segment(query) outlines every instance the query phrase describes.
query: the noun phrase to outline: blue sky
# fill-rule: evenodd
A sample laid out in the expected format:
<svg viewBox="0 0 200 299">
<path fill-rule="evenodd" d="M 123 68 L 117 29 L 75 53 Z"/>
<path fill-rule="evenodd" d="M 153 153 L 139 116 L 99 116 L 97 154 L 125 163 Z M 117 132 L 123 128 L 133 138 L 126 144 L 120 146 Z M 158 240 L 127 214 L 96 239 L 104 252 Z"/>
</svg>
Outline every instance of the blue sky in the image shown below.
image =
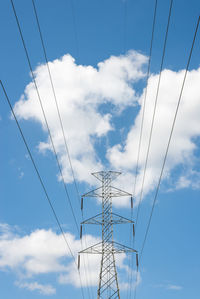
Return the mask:
<svg viewBox="0 0 200 299">
<path fill-rule="evenodd" d="M 80 0 L 59 1 L 35 0 L 55 86 L 69 144 L 69 148 L 80 194 L 87 192 L 99 184 L 91 177 L 90 172 L 106 169 L 122 170 L 123 175 L 115 182 L 116 186 L 132 193 L 136 161 L 142 102 L 144 91 L 154 6 L 154 1 L 106 0 Z M 73 264 L 56 224 L 15 123 L 11 115 L 2 90 L 0 94 L 1 177 L 0 186 L 1 198 L 0 221 L 0 286 L 4 299 L 17 298 L 81 298 L 81 291 Z M 173 299 L 199 298 L 199 254 L 200 244 L 198 236 L 199 218 L 198 211 L 200 207 L 199 198 L 200 181 L 199 160 L 200 129 L 199 112 L 200 78 L 199 59 L 200 33 L 198 33 L 194 50 L 165 170 L 143 256 L 140 272 L 141 280 L 137 290 L 137 298 L 150 299 L 156 298 Z M 1 40 L 0 51 L 1 79 L 4 84 L 58 216 L 75 256 L 81 248 L 79 237 L 59 175 L 55 159 L 50 147 L 48 137 L 41 114 L 14 16 L 10 1 L 2 0 L 0 4 L 0 16 Z M 163 157 L 197 21 L 200 5 L 198 0 L 185 1 L 175 0 L 173 6 L 156 115 L 143 198 L 137 227 L 135 247 L 140 252 L 154 196 Z M 14 0 L 35 75 L 42 97 L 61 166 L 78 223 L 82 222 L 80 210 L 61 134 L 31 1 Z M 134 217 L 136 216 L 150 125 L 162 53 L 170 1 L 158 1 L 158 6 L 151 66 L 151 75 L 148 86 L 144 131 L 137 184 Z M 127 298 L 127 290 L 129 257 L 122 256 L 117 260 L 122 299 Z M 90 282 L 91 299 L 96 297 L 99 263 L 98 259 L 89 256 L 90 274 L 84 284 Z M 95 199 L 88 199 L 84 204 L 84 218 L 90 217 L 99 212 L 101 207 Z M 130 198 L 114 202 L 114 212 L 130 217 Z M 116 227 L 115 239 L 129 246 L 129 227 Z M 97 242 L 101 231 L 86 226 L 87 244 Z M 85 298 L 89 297 L 88 290 L 84 285 Z"/>
</svg>

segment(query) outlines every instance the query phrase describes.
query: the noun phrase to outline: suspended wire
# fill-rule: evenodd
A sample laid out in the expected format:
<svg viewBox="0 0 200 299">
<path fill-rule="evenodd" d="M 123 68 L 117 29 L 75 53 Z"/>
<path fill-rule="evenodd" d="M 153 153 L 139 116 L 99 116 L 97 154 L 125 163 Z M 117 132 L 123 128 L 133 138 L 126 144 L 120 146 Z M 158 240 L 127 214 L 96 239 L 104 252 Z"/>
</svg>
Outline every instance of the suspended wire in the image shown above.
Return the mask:
<svg viewBox="0 0 200 299">
<path fill-rule="evenodd" d="M 157 87 L 156 96 L 153 113 L 149 138 L 147 151 L 146 155 L 145 164 L 142 180 L 141 190 L 140 193 L 139 202 L 137 210 L 135 226 L 135 232 L 136 232 L 138 220 L 143 193 L 144 185 L 146 174 L 147 165 L 149 157 L 150 148 L 154 123 L 155 116 L 156 112 L 158 97 L 160 86 L 161 79 L 164 60 L 165 56 L 167 41 L 172 10 L 173 2 L 173 0 L 171 0 L 169 10 L 168 16 L 168 20 L 166 30 L 164 43 L 162 56 L 158 83 Z M 141 144 L 143 132 L 144 122 L 144 118 L 146 105 L 146 101 L 148 88 L 148 81 L 150 74 L 150 63 L 151 61 L 149 59 L 148 70 L 148 75 L 147 84 L 145 92 L 144 102 L 144 106 L 142 114 L 142 119 L 140 135 L 139 140 L 138 152 L 137 159 L 135 177 L 133 194 L 135 195 L 136 185 L 138 173 L 139 161 L 141 148 Z M 153 22 L 152 36 L 150 48 L 150 52 L 152 55 L 153 37 L 154 37 L 155 25 L 157 9 L 157 1 L 155 1 L 154 15 Z M 129 298 L 131 297 L 131 286 L 130 289 L 130 294 L 129 292 L 130 297 Z M 131 283 L 133 275 L 131 272 Z"/>
<path fill-rule="evenodd" d="M 41 98 L 36 81 L 35 77 L 30 60 L 27 48 L 25 42 L 22 32 L 18 17 L 16 11 L 13 1 L 14 0 L 10 0 L 13 10 L 17 25 L 20 35 L 24 49 L 28 63 L 32 77 L 33 82 L 35 87 L 38 98 L 42 112 L 45 122 L 48 132 L 52 146 L 53 150 L 56 160 L 58 167 L 62 180 L 64 188 L 70 207 L 75 223 L 78 232 L 79 232 L 79 228 L 72 205 L 68 192 L 64 179 L 63 173 L 62 170 L 55 147 L 53 140 L 48 122 L 46 116 L 42 102 Z"/>
<path fill-rule="evenodd" d="M 69 162 L 73 179 L 78 201 L 79 205 L 80 205 L 80 195 L 78 189 L 76 180 L 73 168 L 69 150 L 67 142 L 67 138 L 64 130 L 62 118 L 60 113 L 60 109 L 58 103 L 57 97 L 53 81 L 52 76 L 49 65 L 46 48 L 45 46 L 43 37 L 40 24 L 38 15 L 34 0 L 32 0 L 33 8 L 37 24 L 38 29 L 43 50 L 47 68 L 50 81 L 54 98 L 56 106 L 56 108 L 60 124 L 64 141 L 65 147 Z"/>
<path fill-rule="evenodd" d="M 67 139 L 64 128 L 62 119 L 58 102 L 58 99 L 53 81 L 53 80 L 49 64 L 46 47 L 44 41 L 44 40 L 38 15 L 36 6 L 34 0 L 32 0 L 33 9 L 36 20 L 37 26 L 39 33 L 43 51 L 46 64 L 51 85 L 54 99 L 59 120 L 60 125 L 62 132 L 64 143 L 72 174 L 74 185 L 76 192 L 79 206 L 80 204 L 80 195 L 77 184 L 70 155 L 69 148 L 67 143 Z M 89 298 L 91 298 L 89 285 L 88 281 L 88 277 L 86 274 L 87 285 Z M 73 18 L 75 22 L 75 19 L 74 10 L 72 0 L 70 2 L 72 7 L 73 13 Z M 85 269 L 85 258 L 83 258 L 84 266 Z M 81 238 L 81 240 L 81 246 L 83 243 Z M 87 246 L 86 240 L 85 238 L 86 248 Z M 83 221 L 83 215 L 81 212 L 82 218 Z M 89 267 L 89 262 L 88 264 L 88 269 Z M 85 275 L 86 273 L 86 268 L 85 270 Z"/>
<path fill-rule="evenodd" d="M 78 270 L 77 263 L 74 255 L 71 249 L 67 240 L 64 232 L 61 225 L 55 210 L 52 203 L 49 195 L 43 181 L 39 171 L 32 154 L 25 137 L 22 130 L 15 113 L 12 107 L 11 103 L 4 86 L 1 80 L 0 79 L 0 84 L 2 88 L 6 99 L 14 118 L 24 143 L 27 150 L 32 163 L 36 173 L 41 185 L 46 197 L 46 198 L 56 220 L 58 226 L 60 230 L 64 240 L 71 255 L 76 266 L 78 272 L 79 272 L 79 276 L 81 287 L 81 291 L 83 299 L 84 299 L 84 296 L 82 282 L 80 274 L 80 272 Z"/>
<path fill-rule="evenodd" d="M 137 211 L 136 222 L 135 226 L 137 227 L 137 225 L 140 209 L 142 199 L 143 195 L 144 185 L 146 174 L 147 167 L 149 156 L 150 149 L 152 136 L 154 126 L 154 122 L 156 113 L 158 99 L 158 95 L 159 93 L 161 80 L 162 74 L 163 66 L 166 50 L 167 41 L 168 37 L 169 28 L 171 17 L 172 12 L 173 0 L 170 1 L 170 6 L 169 10 L 168 19 L 165 37 L 163 51 L 161 62 L 160 70 L 159 74 L 159 78 L 156 92 L 156 96 L 153 113 L 151 125 L 150 134 L 148 144 L 147 152 L 145 161 L 145 165 L 142 179 L 142 183 L 141 190 L 140 194 L 138 207 Z"/>
<path fill-rule="evenodd" d="M 157 3 L 158 1 L 156 0 L 155 3 L 153 20 L 152 31 L 150 46 L 149 55 L 148 66 L 147 70 L 146 85 L 144 99 L 142 112 L 142 116 L 140 132 L 138 147 L 137 160 L 136 165 L 135 176 L 133 192 L 133 197 L 135 197 L 135 192 L 137 179 L 138 173 L 139 162 L 141 149 L 141 142 L 143 134 L 144 117 L 145 115 L 146 102 L 148 87 L 148 82 L 150 75 L 150 69 L 152 57 L 152 52 L 154 36 L 155 29 L 155 25 L 157 10 Z"/>
<path fill-rule="evenodd" d="M 194 36 L 190 52 L 186 68 L 182 85 L 178 101 L 175 113 L 171 130 L 167 146 L 166 150 L 162 167 L 156 191 L 154 199 L 150 216 L 147 228 L 145 235 L 144 241 L 142 246 L 140 258 L 141 260 L 141 258 L 146 240 L 150 225 L 152 217 L 153 212 L 158 194 L 164 169 L 166 163 L 167 157 L 169 151 L 169 147 L 171 142 L 172 137 L 178 112 L 180 105 L 180 104 L 182 97 L 183 91 L 185 84 L 186 79 L 190 63 L 193 50 L 195 42 L 198 29 L 200 20 L 200 16 L 198 19 L 198 20 Z"/>
<path fill-rule="evenodd" d="M 137 180 L 139 163 L 141 148 L 141 144 L 143 133 L 143 129 L 145 112 L 147 95 L 148 87 L 148 82 L 150 75 L 150 69 L 152 57 L 152 53 L 154 37 L 155 27 L 157 12 L 157 0 L 155 0 L 154 11 L 153 17 L 152 28 L 151 38 L 149 52 L 149 56 L 147 69 L 146 84 L 144 99 L 142 107 L 142 117 L 140 131 L 139 141 L 138 146 L 137 159 L 136 166 L 134 183 L 133 192 L 133 199 L 135 196 L 136 184 Z M 129 279 L 130 283 L 129 292 L 129 299 L 131 296 L 131 288 L 133 276 L 131 271 L 131 276 Z M 133 220 L 133 209 L 131 209 L 131 220 Z M 132 228 L 131 226 L 130 233 L 130 239 L 132 239 L 132 235 L 131 232 Z M 133 257 L 131 267 L 132 269 L 133 263 Z M 134 246 L 134 238 L 133 240 L 133 248 Z M 129 265 L 130 267 L 130 262 Z"/>
<path fill-rule="evenodd" d="M 172 125 L 168 141 L 161 170 L 157 186 L 150 215 L 145 234 L 144 241 L 143 241 L 140 255 L 139 262 L 139 266 L 141 263 L 142 256 L 143 254 L 144 248 L 147 238 L 154 210 L 161 182 L 165 166 L 168 154 L 171 141 L 174 130 L 175 125 L 182 97 L 183 92 L 190 63 L 197 34 L 199 26 L 200 21 L 200 17 L 199 15 L 198 19 L 191 47 L 187 63 L 183 80 L 176 108 Z M 136 293 L 136 287 L 135 289 L 135 295 Z M 136 295 L 133 297 L 136 298 Z"/>
</svg>

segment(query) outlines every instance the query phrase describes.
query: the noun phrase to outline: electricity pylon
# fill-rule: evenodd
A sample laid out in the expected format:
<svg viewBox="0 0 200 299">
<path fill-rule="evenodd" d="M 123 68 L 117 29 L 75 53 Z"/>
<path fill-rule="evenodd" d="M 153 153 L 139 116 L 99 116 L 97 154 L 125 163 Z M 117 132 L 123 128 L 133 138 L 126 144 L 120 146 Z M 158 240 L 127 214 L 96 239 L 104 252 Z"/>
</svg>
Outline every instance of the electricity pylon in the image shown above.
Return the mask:
<svg viewBox="0 0 200 299">
<path fill-rule="evenodd" d="M 83 198 L 88 197 L 100 197 L 102 200 L 102 213 L 99 214 L 82 222 L 81 225 L 80 236 L 82 239 L 82 225 L 87 224 L 93 224 L 102 226 L 102 241 L 79 252 L 78 261 L 78 267 L 80 267 L 80 253 L 98 254 L 102 254 L 101 260 L 98 289 L 97 296 L 98 299 L 120 299 L 120 294 L 116 266 L 115 258 L 115 254 L 119 253 L 136 252 L 136 262 L 138 265 L 138 260 L 137 251 L 133 249 L 118 243 L 114 241 L 113 236 L 113 225 L 118 224 L 129 223 L 133 223 L 133 233 L 134 231 L 134 222 L 130 220 L 112 212 L 112 198 L 115 197 L 130 196 L 132 195 L 128 193 L 112 186 L 111 187 L 111 183 L 115 178 L 121 174 L 120 172 L 108 171 L 102 171 L 91 174 L 101 181 L 102 186 L 87 193 L 82 196 L 81 203 L 81 209 L 83 209 Z M 132 197 L 131 198 L 131 208 L 132 206 Z"/>
</svg>

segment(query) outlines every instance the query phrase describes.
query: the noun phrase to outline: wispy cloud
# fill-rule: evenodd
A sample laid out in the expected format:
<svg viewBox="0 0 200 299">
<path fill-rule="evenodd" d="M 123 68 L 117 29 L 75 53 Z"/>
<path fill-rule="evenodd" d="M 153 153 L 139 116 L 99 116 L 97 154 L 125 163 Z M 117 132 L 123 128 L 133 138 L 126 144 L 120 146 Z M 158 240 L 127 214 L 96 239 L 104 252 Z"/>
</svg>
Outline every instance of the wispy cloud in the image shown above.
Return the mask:
<svg viewBox="0 0 200 299">
<path fill-rule="evenodd" d="M 158 288 L 160 288 L 168 290 L 174 290 L 179 291 L 183 289 L 183 287 L 179 285 L 173 284 L 155 284 L 157 285 L 153 285 L 153 287 Z"/>
<path fill-rule="evenodd" d="M 172 290 L 181 290 L 184 288 L 182 286 L 176 285 L 169 285 L 168 284 L 167 289 Z"/>
<path fill-rule="evenodd" d="M 25 282 L 21 283 L 23 282 L 16 282 L 15 284 L 20 288 L 24 288 L 30 291 L 40 291 L 38 292 L 44 295 L 52 295 L 56 293 L 56 289 L 50 285 L 48 284 L 40 284 L 37 282 L 33 282 L 29 283 Z"/>
<path fill-rule="evenodd" d="M 19 179 L 22 179 L 24 177 L 24 173 L 20 167 L 18 167 L 19 175 Z"/>
</svg>

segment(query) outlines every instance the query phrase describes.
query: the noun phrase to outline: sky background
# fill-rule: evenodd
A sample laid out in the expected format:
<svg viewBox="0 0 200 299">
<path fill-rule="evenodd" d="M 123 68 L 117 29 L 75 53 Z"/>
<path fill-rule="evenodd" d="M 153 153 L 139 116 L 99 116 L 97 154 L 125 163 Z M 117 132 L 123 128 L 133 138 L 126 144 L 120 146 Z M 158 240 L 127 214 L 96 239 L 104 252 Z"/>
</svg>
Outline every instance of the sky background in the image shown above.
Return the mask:
<svg viewBox="0 0 200 299">
<path fill-rule="evenodd" d="M 91 177 L 90 172 L 111 169 L 124 173 L 114 184 L 122 189 L 132 193 L 142 109 L 154 7 L 154 0 L 135 0 L 79 0 L 59 1 L 35 0 L 36 5 L 58 99 L 80 195 L 100 185 Z M 82 298 L 77 273 L 44 194 L 3 94 L 1 90 L 0 95 L 0 132 L 1 142 L 0 169 L 1 173 L 0 188 L 0 291 L 4 299 L 17 298 Z M 137 297 L 142 299 L 167 298 L 174 299 L 199 298 L 199 278 L 200 274 L 199 207 L 200 173 L 199 169 L 200 149 L 200 71 L 199 67 L 200 31 L 198 33 L 178 117 L 163 178 L 143 255 L 140 272 L 140 283 L 137 289 Z M 2 0 L 0 4 L 0 77 L 6 89 L 63 228 L 75 257 L 82 246 L 59 174 L 55 158 L 49 146 L 48 136 L 31 79 L 30 72 L 15 20 L 10 1 Z M 140 252 L 151 208 L 175 109 L 200 9 L 199 0 L 188 1 L 174 0 L 165 57 L 150 155 L 136 235 L 135 248 Z M 61 133 L 31 0 L 15 0 L 16 9 L 50 126 L 69 194 L 78 224 L 82 221 L 80 209 L 62 139 Z M 158 1 L 158 6 L 151 64 L 151 76 L 148 84 L 145 120 L 133 218 L 136 216 L 148 138 L 161 60 L 170 1 Z M 96 298 L 96 294 L 100 262 L 97 257 L 88 257 L 90 274 L 86 280 L 83 266 L 82 270 L 85 298 Z M 117 260 L 122 299 L 127 298 L 129 279 L 129 257 L 122 254 Z M 87 199 L 84 203 L 84 219 L 100 213 L 100 203 L 94 199 Z M 130 218 L 130 198 L 114 201 L 114 212 Z M 115 240 L 130 246 L 130 231 L 129 226 L 116 227 Z M 100 229 L 86 227 L 86 244 L 95 244 L 101 236 Z M 132 271 L 135 279 L 135 256 Z M 84 284 L 90 284 L 90 294 Z M 83 262 L 88 264 L 88 258 Z"/>
</svg>

